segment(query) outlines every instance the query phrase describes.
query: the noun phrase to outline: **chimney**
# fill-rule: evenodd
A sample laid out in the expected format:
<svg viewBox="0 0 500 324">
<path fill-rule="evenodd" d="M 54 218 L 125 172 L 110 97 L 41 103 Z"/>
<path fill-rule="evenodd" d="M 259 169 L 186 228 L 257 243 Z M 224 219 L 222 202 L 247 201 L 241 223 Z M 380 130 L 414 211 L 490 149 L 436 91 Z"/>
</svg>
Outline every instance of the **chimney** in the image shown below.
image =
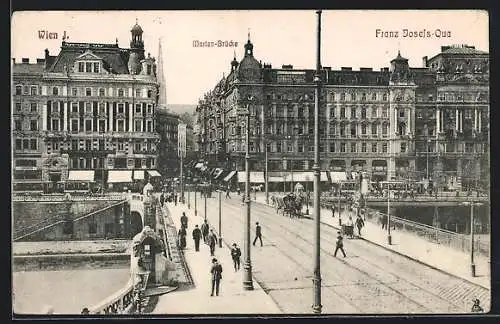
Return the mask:
<svg viewBox="0 0 500 324">
<path fill-rule="evenodd" d="M 388 72 L 389 70 L 389 68 L 388 67 L 384 67 L 379 70 L 382 72 Z"/>
<path fill-rule="evenodd" d="M 331 71 L 331 67 L 327 66 L 324 66 L 323 69 L 329 71 Z"/>
<path fill-rule="evenodd" d="M 26 63 L 29 64 L 29 58 L 22 58 L 22 63 Z"/>
<path fill-rule="evenodd" d="M 372 68 L 368 68 L 362 67 L 361 66 L 360 71 L 373 71 L 373 69 Z"/>
<path fill-rule="evenodd" d="M 422 63 L 424 68 L 427 67 L 428 57 L 429 56 L 424 56 L 422 59 Z"/>
<path fill-rule="evenodd" d="M 451 48 L 451 46 L 441 46 L 441 52 L 443 52 Z"/>
<path fill-rule="evenodd" d="M 352 67 L 341 67 L 341 71 L 352 71 Z"/>
<path fill-rule="evenodd" d="M 282 69 L 293 69 L 293 65 L 288 65 L 290 64 L 286 65 L 282 65 Z"/>
<path fill-rule="evenodd" d="M 12 58 L 12 59 L 13 64 L 17 63 L 15 62 L 15 58 Z"/>
<path fill-rule="evenodd" d="M 37 58 L 37 64 L 43 64 L 45 61 L 45 59 L 41 58 Z"/>
</svg>

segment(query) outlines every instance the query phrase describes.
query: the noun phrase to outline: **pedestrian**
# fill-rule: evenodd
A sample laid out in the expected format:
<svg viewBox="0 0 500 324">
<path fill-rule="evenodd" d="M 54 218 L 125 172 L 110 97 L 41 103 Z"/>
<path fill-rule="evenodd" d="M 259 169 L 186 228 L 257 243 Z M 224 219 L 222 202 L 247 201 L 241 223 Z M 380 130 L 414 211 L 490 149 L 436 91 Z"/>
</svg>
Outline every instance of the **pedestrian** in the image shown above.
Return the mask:
<svg viewBox="0 0 500 324">
<path fill-rule="evenodd" d="M 89 315 L 90 313 L 89 309 L 86 307 L 82 309 L 81 314 L 84 315 Z"/>
<path fill-rule="evenodd" d="M 229 186 L 226 190 L 226 194 L 225 198 L 228 199 L 228 198 L 231 199 L 230 194 L 230 189 Z"/>
<path fill-rule="evenodd" d="M 338 232 L 338 234 L 336 244 L 336 248 L 334 254 L 335 258 L 336 257 L 337 251 L 340 249 L 344 256 L 345 258 L 346 256 L 346 254 L 343 248 L 343 237 L 342 237 L 340 232 Z"/>
<path fill-rule="evenodd" d="M 164 206 L 165 198 L 163 191 L 160 196 L 160 202 L 162 208 Z"/>
<path fill-rule="evenodd" d="M 209 243 L 210 251 L 211 256 L 214 256 L 215 248 L 217 241 L 217 237 L 213 231 L 214 230 L 210 230 L 210 234 L 208 239 Z"/>
<path fill-rule="evenodd" d="M 201 236 L 202 236 L 201 231 L 198 227 L 198 225 L 195 225 L 195 227 L 192 233 L 192 235 L 195 245 L 195 251 L 197 252 L 199 251 L 199 247 Z"/>
<path fill-rule="evenodd" d="M 256 222 L 256 228 L 255 230 L 256 236 L 253 242 L 253 245 L 254 247 L 257 240 L 258 239 L 259 239 L 261 244 L 261 248 L 263 246 L 262 239 L 261 227 L 259 223 L 260 222 Z"/>
<path fill-rule="evenodd" d="M 484 312 L 483 308 L 480 305 L 480 300 L 476 298 L 476 299 L 473 300 L 473 304 L 474 303 L 472 307 L 471 312 Z"/>
<path fill-rule="evenodd" d="M 211 293 L 210 297 L 214 295 L 214 289 L 215 287 L 215 292 L 217 297 L 219 294 L 220 280 L 222 279 L 222 275 L 223 269 L 221 265 L 216 258 L 212 258 L 212 266 L 210 271 L 211 275 L 212 284 L 211 289 Z"/>
<path fill-rule="evenodd" d="M 361 228 L 364 227 L 364 222 L 361 216 L 362 215 L 358 215 L 357 219 L 356 220 L 356 225 L 358 229 L 358 235 L 361 236 Z"/>
<path fill-rule="evenodd" d="M 179 238 L 179 245 L 181 249 L 184 249 L 186 246 L 186 237 L 187 233 L 185 228 L 183 227 L 182 226 L 179 230 L 178 234 Z"/>
<path fill-rule="evenodd" d="M 232 246 L 233 246 L 231 250 L 231 256 L 233 261 L 235 272 L 239 270 L 240 268 L 240 263 L 241 251 L 239 247 L 238 247 L 236 243 L 233 243 Z"/>
<path fill-rule="evenodd" d="M 174 193 L 174 203 L 176 207 L 177 205 L 177 201 L 178 197 L 177 193 Z"/>
<path fill-rule="evenodd" d="M 332 217 L 335 217 L 335 208 L 333 204 L 331 207 L 332 215 Z"/>
<path fill-rule="evenodd" d="M 382 217 L 382 229 L 386 229 L 387 228 L 388 218 L 386 214 L 385 213 Z"/>
<path fill-rule="evenodd" d="M 186 230 L 188 227 L 188 218 L 185 213 L 186 212 L 183 212 L 181 217 L 180 220 L 181 222 L 181 226 L 185 228 Z"/>
<path fill-rule="evenodd" d="M 241 191 L 240 187 L 238 185 L 237 190 L 237 195 L 240 195 Z"/>
<path fill-rule="evenodd" d="M 353 238 L 354 236 L 354 223 L 352 217 L 353 216 L 349 216 L 348 221 L 347 219 L 346 225 L 348 233 L 345 234 L 349 234 L 350 238 Z"/>
<path fill-rule="evenodd" d="M 201 226 L 201 230 L 204 243 L 207 244 L 208 242 L 209 227 L 206 218 Z"/>
</svg>

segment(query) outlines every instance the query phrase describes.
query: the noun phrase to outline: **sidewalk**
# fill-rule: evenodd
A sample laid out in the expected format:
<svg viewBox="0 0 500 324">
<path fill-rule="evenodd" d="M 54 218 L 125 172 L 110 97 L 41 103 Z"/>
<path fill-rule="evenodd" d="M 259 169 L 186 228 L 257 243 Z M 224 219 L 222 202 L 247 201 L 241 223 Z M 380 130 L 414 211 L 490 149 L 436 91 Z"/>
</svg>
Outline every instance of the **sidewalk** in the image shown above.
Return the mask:
<svg viewBox="0 0 500 324">
<path fill-rule="evenodd" d="M 195 252 L 192 232 L 196 223 L 200 228 L 204 218 L 201 212 L 195 217 L 193 209 L 189 210 L 185 204 L 166 203 L 164 208 L 168 208 L 173 221 L 178 230 L 180 226 L 180 217 L 184 211 L 188 217 L 187 244 L 184 254 L 194 282 L 194 287 L 184 290 L 177 290 L 160 297 L 152 314 L 277 314 L 282 313 L 272 299 L 263 290 L 257 282 L 253 280 L 254 291 L 244 291 L 242 284 L 243 264 L 238 272 L 234 271 L 233 264 L 230 254 L 230 249 L 225 245 L 233 242 L 223 242 L 223 247 L 216 246 L 215 255 L 223 267 L 219 296 L 210 297 L 211 287 L 211 280 L 210 271 L 212 256 L 211 258 L 209 248 L 201 239 L 199 252 Z"/>
<path fill-rule="evenodd" d="M 367 219 L 364 226 L 361 231 L 361 238 L 372 243 L 430 266 L 437 269 L 468 281 L 482 286 L 491 290 L 490 275 L 490 263 L 488 258 L 479 255 L 475 255 L 476 277 L 471 277 L 470 271 L 470 255 L 452 248 L 431 242 L 406 232 L 391 229 L 392 245 L 387 245 L 387 230 L 381 228 L 381 226 Z M 340 230 L 338 211 L 335 212 L 335 217 L 332 217 L 332 211 L 322 208 L 320 216 L 321 222 Z M 265 204 L 265 197 L 264 193 L 258 193 L 256 202 Z M 343 225 L 347 220 L 349 215 L 342 210 L 341 218 Z M 309 206 L 309 217 L 313 217 L 313 207 Z M 353 221 L 356 219 L 353 214 Z"/>
</svg>

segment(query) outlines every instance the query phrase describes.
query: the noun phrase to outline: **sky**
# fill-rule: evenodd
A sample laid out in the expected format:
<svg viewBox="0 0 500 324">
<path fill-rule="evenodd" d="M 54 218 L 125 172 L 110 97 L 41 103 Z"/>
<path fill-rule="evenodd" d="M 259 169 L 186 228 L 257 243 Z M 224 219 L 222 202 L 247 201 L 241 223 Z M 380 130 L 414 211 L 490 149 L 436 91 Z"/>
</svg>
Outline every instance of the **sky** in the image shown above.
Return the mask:
<svg viewBox="0 0 500 324">
<path fill-rule="evenodd" d="M 146 52 L 158 58 L 158 42 L 161 37 L 168 104 L 194 104 L 222 78 L 230 72 L 230 63 L 235 53 L 239 62 L 242 58 L 249 31 L 256 59 L 278 68 L 285 64 L 291 64 L 296 68 L 315 69 L 317 16 L 314 10 L 224 10 L 220 11 L 37 11 L 15 12 L 12 17 L 11 57 L 19 61 L 24 57 L 32 62 L 44 57 L 44 49 L 48 48 L 52 56 L 59 52 L 64 31 L 68 37 L 68 42 L 114 43 L 117 38 L 120 47 L 128 48 L 131 37 L 130 30 L 137 20 L 144 31 L 143 37 Z M 388 66 L 391 59 L 396 56 L 399 49 L 412 67 L 422 67 L 422 56 L 431 57 L 439 53 L 441 46 L 456 44 L 474 45 L 478 50 L 489 51 L 489 38 L 488 15 L 486 11 L 468 10 L 324 10 L 322 16 L 322 33 L 321 64 L 332 68 L 351 67 L 356 70 L 362 67 L 371 67 L 375 70 Z M 217 47 L 196 47 L 192 45 L 196 41 L 238 41 L 237 46 Z M 39 30 L 57 34 L 57 39 L 40 39 Z M 414 32 L 412 38 L 405 30 Z"/>
</svg>

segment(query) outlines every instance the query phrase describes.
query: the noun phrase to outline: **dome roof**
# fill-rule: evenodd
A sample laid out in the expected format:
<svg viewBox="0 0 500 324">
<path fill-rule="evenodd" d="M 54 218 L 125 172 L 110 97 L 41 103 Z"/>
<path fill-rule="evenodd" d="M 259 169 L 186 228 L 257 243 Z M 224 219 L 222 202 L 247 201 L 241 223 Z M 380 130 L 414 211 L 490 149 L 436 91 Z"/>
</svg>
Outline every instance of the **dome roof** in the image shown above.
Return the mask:
<svg viewBox="0 0 500 324">
<path fill-rule="evenodd" d="M 132 27 L 131 32 L 135 34 L 142 34 L 143 32 L 142 28 L 141 27 L 138 23 L 137 18 L 136 20 L 136 24 Z"/>
</svg>

